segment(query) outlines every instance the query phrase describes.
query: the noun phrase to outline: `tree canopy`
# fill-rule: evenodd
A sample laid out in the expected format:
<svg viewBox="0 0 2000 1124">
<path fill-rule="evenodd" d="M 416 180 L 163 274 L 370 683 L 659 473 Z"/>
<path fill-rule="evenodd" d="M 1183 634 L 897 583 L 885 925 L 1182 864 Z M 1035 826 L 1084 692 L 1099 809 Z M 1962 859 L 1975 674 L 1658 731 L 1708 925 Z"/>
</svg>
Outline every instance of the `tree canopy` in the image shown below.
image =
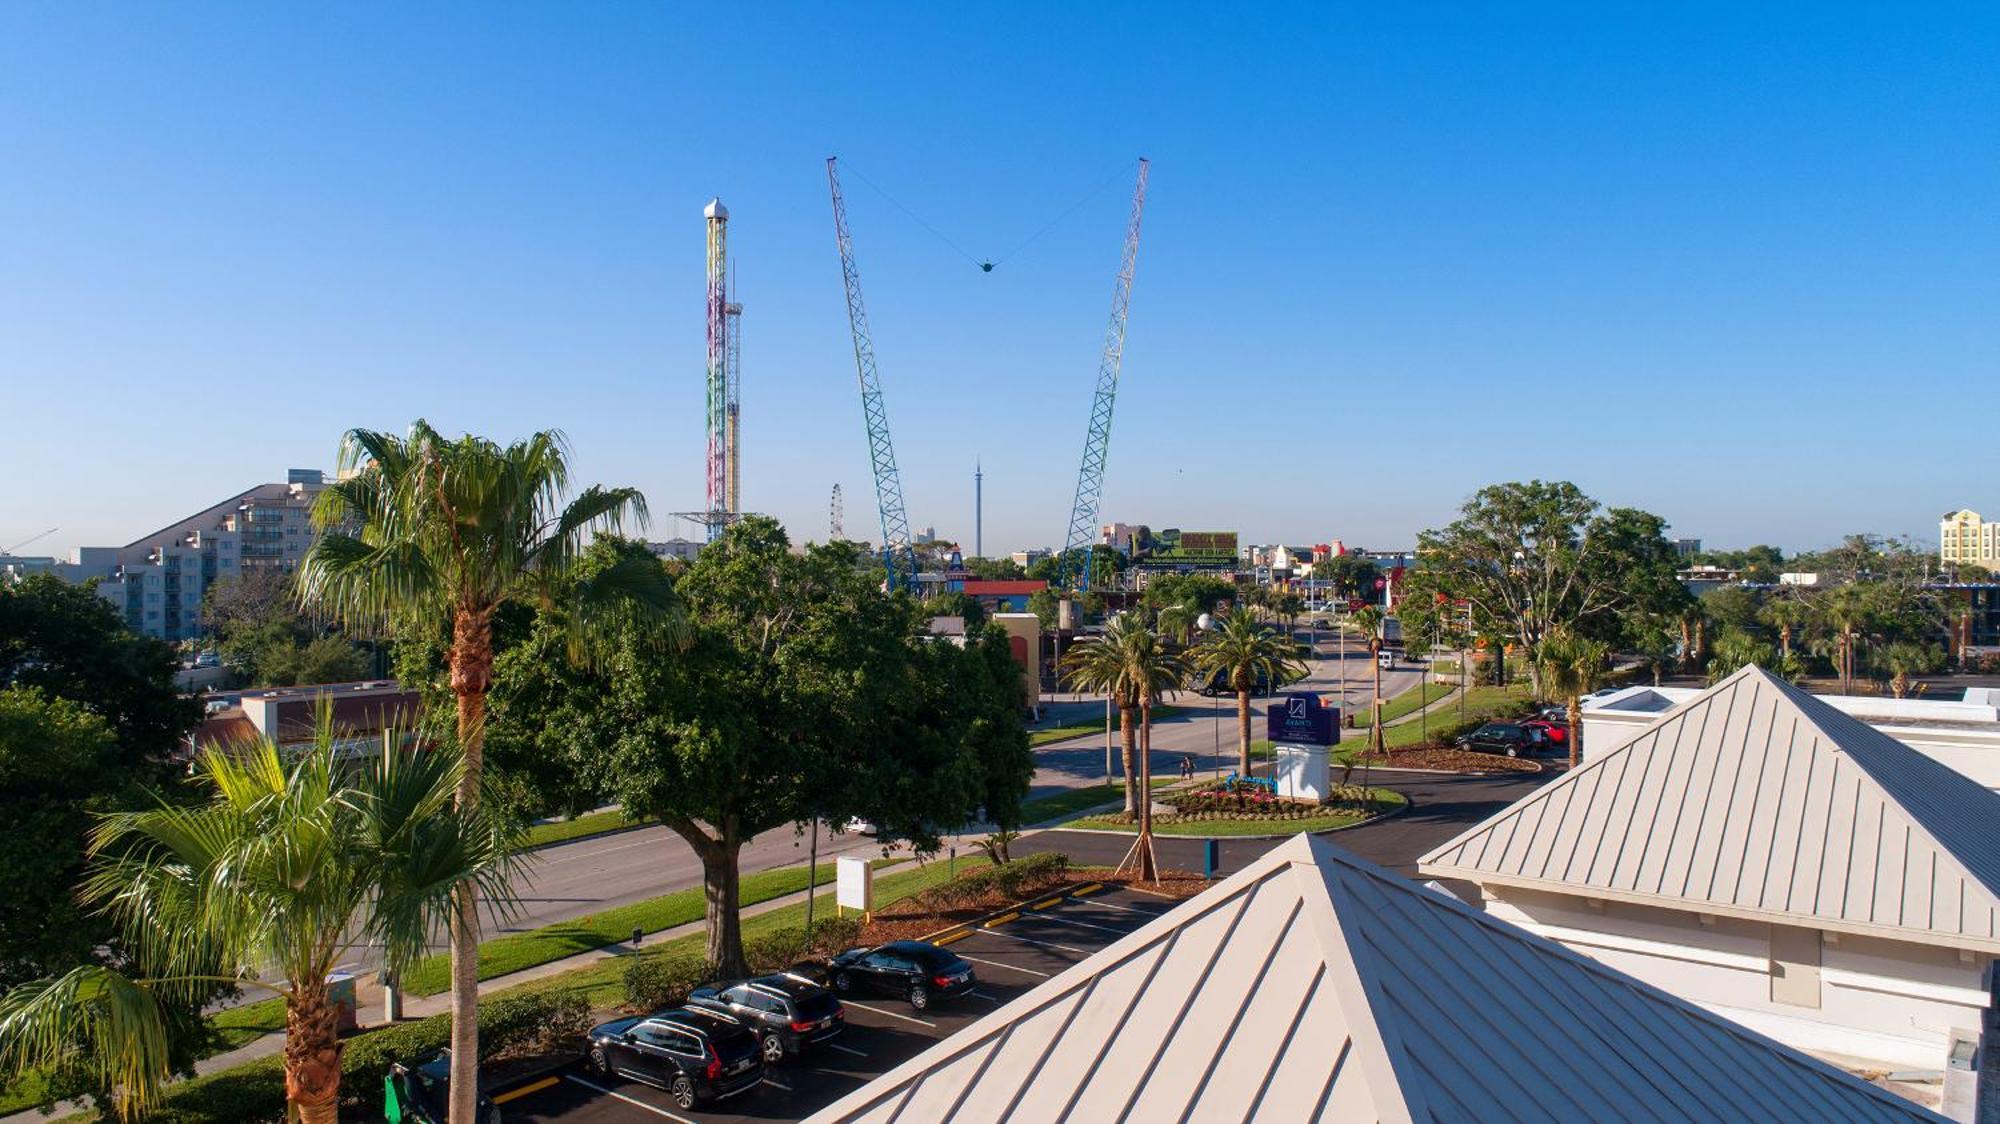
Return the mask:
<svg viewBox="0 0 2000 1124">
<path fill-rule="evenodd" d="M 201 718 L 199 704 L 180 696 L 173 682 L 178 662 L 171 646 L 130 630 L 115 609 L 89 587 L 70 584 L 50 574 L 35 574 L 15 584 L 0 583 L 0 686 L 33 686 L 51 697 L 73 700 L 104 718 L 130 759 L 163 758 L 174 750 Z"/>
</svg>

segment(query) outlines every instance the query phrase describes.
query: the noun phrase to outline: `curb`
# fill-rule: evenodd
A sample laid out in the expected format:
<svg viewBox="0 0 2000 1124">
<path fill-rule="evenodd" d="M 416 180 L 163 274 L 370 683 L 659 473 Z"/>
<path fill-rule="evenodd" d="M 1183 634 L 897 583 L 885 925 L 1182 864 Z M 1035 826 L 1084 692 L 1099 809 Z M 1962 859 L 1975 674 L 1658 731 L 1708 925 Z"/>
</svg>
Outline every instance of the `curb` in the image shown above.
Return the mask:
<svg viewBox="0 0 2000 1124">
<path fill-rule="evenodd" d="M 1382 822 L 1408 812 L 1418 802 L 1406 796 L 1404 803 L 1396 808 L 1353 823 L 1315 831 L 1265 834 L 1191 835 L 1178 834 L 1166 835 L 1155 833 L 1155 839 L 1228 840 L 1259 840 L 1286 839 L 1301 835 L 1327 835 L 1352 830 Z M 1080 834 L 1097 834 L 1130 838 L 1137 833 L 1132 832 L 1087 828 L 1064 828 Z"/>
<path fill-rule="evenodd" d="M 1493 772 L 1442 770 L 1391 766 L 1370 766 L 1375 771 L 1406 773 L 1436 776 L 1455 776 L 1484 778 L 1503 777 L 1524 777 L 1538 775 L 1548 770 L 1546 764 L 1540 760 L 1523 758 L 1514 758 L 1511 760 L 1523 760 L 1536 766 L 1534 771 L 1501 771 Z M 1360 765 L 1356 765 L 1354 770 L 1359 771 L 1364 767 Z"/>
<path fill-rule="evenodd" d="M 1005 906 L 973 919 L 951 925 L 921 936 L 915 939 L 941 945 L 963 938 L 980 929 L 992 927 L 1019 919 L 1022 913 L 1040 911 L 1070 898 L 1098 892 L 1104 888 L 1104 883 L 1093 880 L 1071 886 L 1057 893 L 1037 895 L 1028 899 Z"/>
</svg>

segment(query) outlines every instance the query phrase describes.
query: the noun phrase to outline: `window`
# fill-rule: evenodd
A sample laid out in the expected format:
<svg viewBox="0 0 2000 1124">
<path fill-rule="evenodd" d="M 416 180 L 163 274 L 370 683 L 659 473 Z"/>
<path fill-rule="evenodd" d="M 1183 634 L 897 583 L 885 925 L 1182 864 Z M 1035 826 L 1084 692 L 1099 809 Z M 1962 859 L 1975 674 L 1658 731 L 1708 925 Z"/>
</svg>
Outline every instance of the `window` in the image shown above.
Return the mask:
<svg viewBox="0 0 2000 1124">
<path fill-rule="evenodd" d="M 632 1038 L 641 1044 L 658 1047 L 665 1047 L 669 1045 L 670 1034 L 663 1028 L 643 1024 L 633 1028 L 631 1032 Z"/>
</svg>

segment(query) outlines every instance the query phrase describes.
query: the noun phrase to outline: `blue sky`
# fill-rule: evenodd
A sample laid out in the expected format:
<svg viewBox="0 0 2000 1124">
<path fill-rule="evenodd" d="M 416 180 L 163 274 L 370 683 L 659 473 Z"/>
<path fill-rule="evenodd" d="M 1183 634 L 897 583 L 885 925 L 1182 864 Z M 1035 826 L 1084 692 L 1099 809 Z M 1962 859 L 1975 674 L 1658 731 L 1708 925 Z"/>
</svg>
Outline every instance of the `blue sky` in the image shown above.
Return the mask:
<svg viewBox="0 0 2000 1124">
<path fill-rule="evenodd" d="M 839 153 L 912 522 L 970 540 L 972 463 L 985 462 L 987 551 L 1054 542 L 1065 526 L 1136 156 L 1154 168 L 1102 515 L 1162 527 L 1237 529 L 1250 539 L 1405 545 L 1485 482 L 1568 477 L 1604 501 L 1646 507 L 1711 544 L 1821 545 L 1858 529 L 1933 537 L 1938 513 L 1967 505 L 2000 515 L 1990 401 L 2000 358 L 2000 28 L 1992 9 L 1715 6 L 1608 15 L 1597 7 L 1430 6 L 1424 11 L 1129 6 L 593 5 L 259 6 L 11 4 L 0 11 L 0 543 L 61 524 L 36 550 L 125 540 L 292 466 L 330 466 L 343 429 L 432 423 L 502 437 L 557 426 L 573 439 L 580 479 L 642 486 L 658 514 L 701 506 L 703 202 L 727 202 L 744 321 L 745 504 L 822 538 L 830 486 L 843 485 L 850 534 L 872 534 L 871 486 L 830 227 L 823 158 Z M 999 255 L 1084 197 L 1076 212 L 990 275 L 977 271 L 854 174 L 860 173 L 977 256 Z"/>
</svg>

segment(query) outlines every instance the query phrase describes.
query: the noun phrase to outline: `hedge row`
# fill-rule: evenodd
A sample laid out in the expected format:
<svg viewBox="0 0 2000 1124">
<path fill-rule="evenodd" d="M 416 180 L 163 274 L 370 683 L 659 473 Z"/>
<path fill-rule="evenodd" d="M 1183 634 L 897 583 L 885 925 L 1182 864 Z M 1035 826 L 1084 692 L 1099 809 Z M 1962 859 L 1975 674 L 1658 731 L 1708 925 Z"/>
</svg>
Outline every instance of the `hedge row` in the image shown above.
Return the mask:
<svg viewBox="0 0 2000 1124">
<path fill-rule="evenodd" d="M 282 1057 L 274 1056 L 170 1086 L 156 1108 L 145 1117 L 150 1124 L 213 1124 L 219 1120 L 255 1124 L 284 1121 L 286 1113 Z M 529 1049 L 552 1050 L 581 1049 L 581 1040 L 592 1023 L 588 1003 L 579 995 L 544 993 L 506 997 L 482 1002 L 479 1014 L 481 1060 Z M 364 1033 L 348 1039 L 342 1054 L 342 1099 L 353 1117 L 378 1120 L 384 1080 L 392 1062 L 424 1061 L 450 1043 L 450 1014 L 445 1014 Z"/>
<path fill-rule="evenodd" d="M 1069 856 L 1056 852 L 1043 852 L 1005 863 L 976 869 L 918 895 L 917 904 L 927 911 L 940 913 L 978 903 L 992 893 L 1009 900 L 1028 896 L 1065 880 L 1069 869 Z"/>
<path fill-rule="evenodd" d="M 810 939 L 802 927 L 789 927 L 769 933 L 745 943 L 745 957 L 753 971 L 764 972 L 787 970 L 810 958 L 827 956 L 852 946 L 862 928 L 859 916 L 816 921 Z M 682 1004 L 690 990 L 710 980 L 704 960 L 698 957 L 639 956 L 632 959 L 625 968 L 623 980 L 628 1008 L 637 1011 L 653 1011 Z"/>
</svg>

